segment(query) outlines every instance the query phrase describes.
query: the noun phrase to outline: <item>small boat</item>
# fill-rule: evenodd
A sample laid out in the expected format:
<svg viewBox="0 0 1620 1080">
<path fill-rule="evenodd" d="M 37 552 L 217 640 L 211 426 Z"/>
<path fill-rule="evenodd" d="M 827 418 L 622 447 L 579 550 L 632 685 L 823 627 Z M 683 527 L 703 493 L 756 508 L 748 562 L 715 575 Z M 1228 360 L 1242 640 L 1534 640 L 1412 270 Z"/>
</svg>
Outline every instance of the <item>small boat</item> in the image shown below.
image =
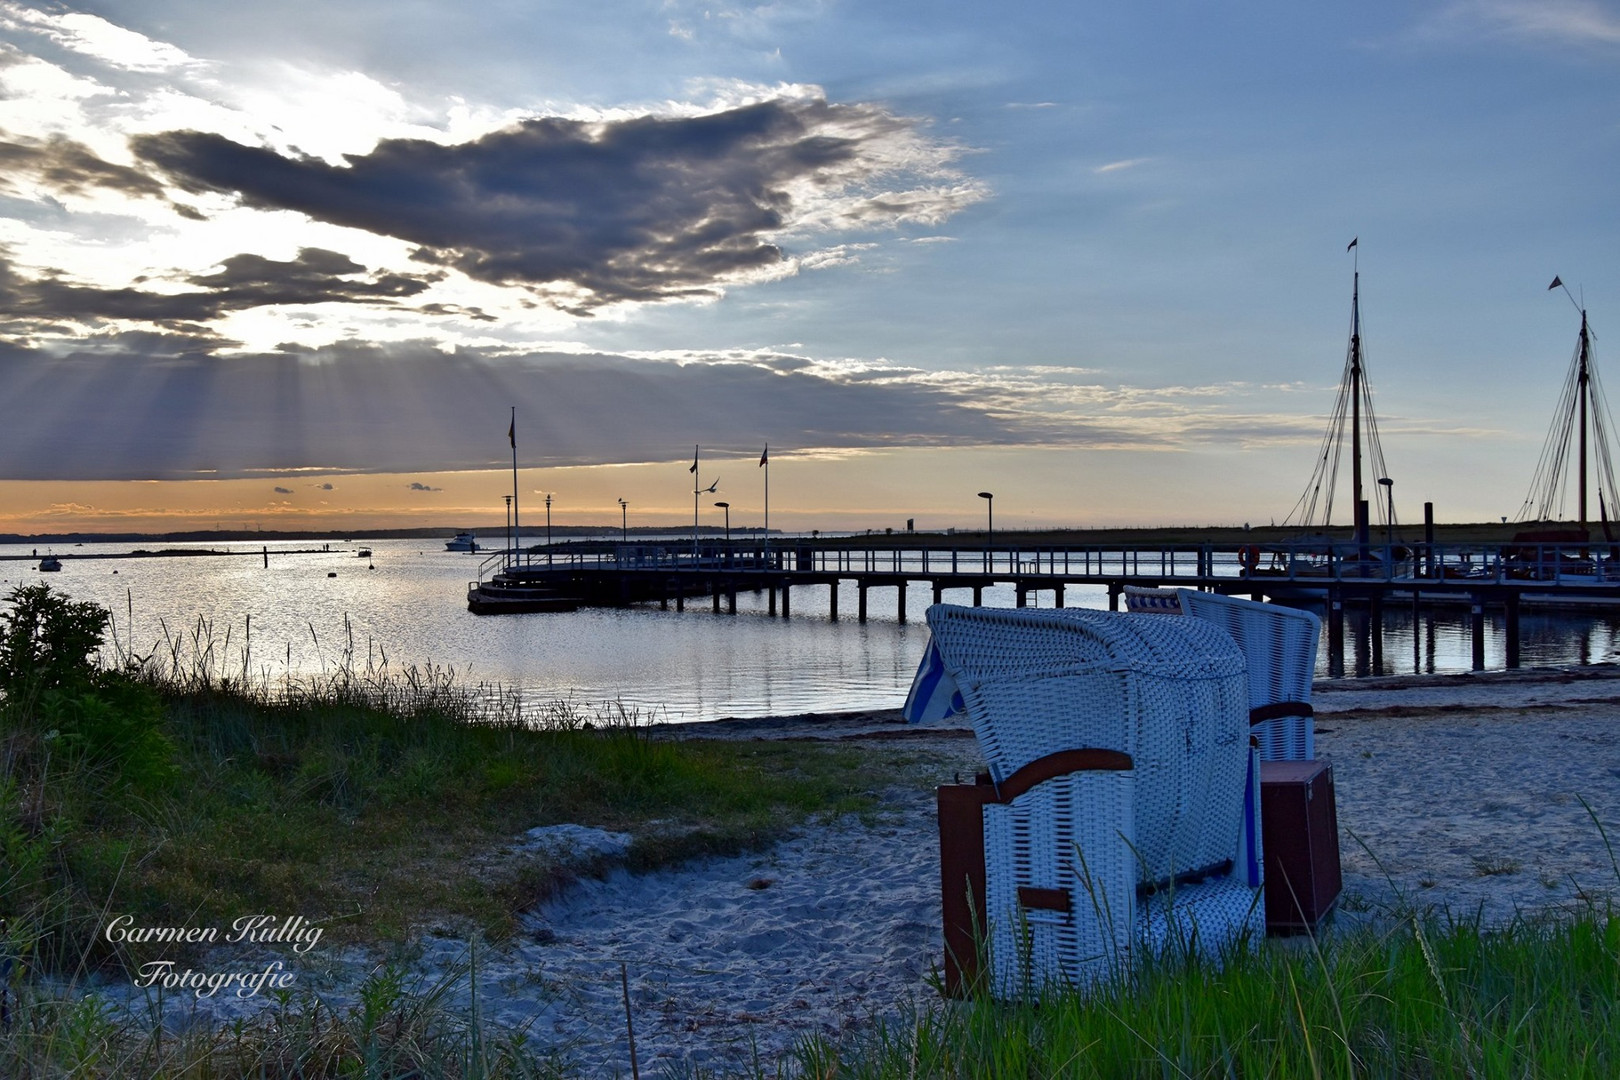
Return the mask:
<svg viewBox="0 0 1620 1080">
<path fill-rule="evenodd" d="M 565 595 L 551 586 L 498 573 L 488 581 L 469 582 L 467 595 L 469 612 L 480 615 L 516 613 L 569 612 L 576 610 L 579 604 L 578 598 Z"/>
<path fill-rule="evenodd" d="M 446 543 L 446 551 L 475 552 L 481 550 L 477 542 L 473 531 L 468 530 L 457 533 L 455 537 Z"/>
<path fill-rule="evenodd" d="M 59 559 L 52 555 L 48 555 L 42 559 L 38 565 L 39 572 L 58 572 L 62 570 L 62 565 Z"/>
<path fill-rule="evenodd" d="M 369 558 L 373 555 L 371 549 L 367 548 L 362 548 L 357 551 L 357 557 Z"/>
</svg>

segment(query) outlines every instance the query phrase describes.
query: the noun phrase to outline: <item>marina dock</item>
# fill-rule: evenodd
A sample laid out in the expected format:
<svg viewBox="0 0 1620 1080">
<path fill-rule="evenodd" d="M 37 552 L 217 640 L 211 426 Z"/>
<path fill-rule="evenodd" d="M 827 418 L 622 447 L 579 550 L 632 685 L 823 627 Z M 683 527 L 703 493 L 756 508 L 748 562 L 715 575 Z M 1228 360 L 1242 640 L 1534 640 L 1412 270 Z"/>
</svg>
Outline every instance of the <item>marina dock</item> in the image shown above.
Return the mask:
<svg viewBox="0 0 1620 1080">
<path fill-rule="evenodd" d="M 734 615 L 739 592 L 766 593 L 768 615 L 791 618 L 795 590 L 826 587 L 830 616 L 839 618 L 839 585 L 854 584 L 857 620 L 865 622 L 870 590 L 894 589 L 899 620 L 908 620 L 908 594 L 913 586 L 927 585 L 933 601 L 982 604 L 986 588 L 1011 585 L 1017 606 L 1064 605 L 1066 590 L 1080 586 L 1106 589 L 1109 609 L 1119 610 L 1126 587 L 1191 588 L 1321 608 L 1332 668 L 1342 672 L 1347 609 L 1366 611 L 1376 665 L 1384 613 L 1399 604 L 1418 612 L 1434 606 L 1464 606 L 1471 612 L 1474 669 L 1484 668 L 1486 611 L 1501 611 L 1505 615 L 1507 667 L 1519 667 L 1520 611 L 1526 604 L 1620 610 L 1620 560 L 1603 545 L 1429 544 L 1362 548 L 1347 543 L 1328 553 L 1318 544 L 1097 546 L 914 542 L 886 537 L 863 543 L 847 539 L 639 544 L 569 544 L 491 556 L 472 590 L 501 581 L 551 589 L 586 605 L 619 606 L 654 602 L 683 612 L 689 603 Z"/>
</svg>

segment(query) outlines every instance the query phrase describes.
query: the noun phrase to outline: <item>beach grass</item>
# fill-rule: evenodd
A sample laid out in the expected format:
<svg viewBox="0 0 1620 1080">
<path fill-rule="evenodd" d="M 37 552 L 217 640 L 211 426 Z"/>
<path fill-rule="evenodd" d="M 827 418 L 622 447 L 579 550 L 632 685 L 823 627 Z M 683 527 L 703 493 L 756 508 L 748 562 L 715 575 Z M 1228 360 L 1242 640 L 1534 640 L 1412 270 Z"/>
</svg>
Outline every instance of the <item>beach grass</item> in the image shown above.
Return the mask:
<svg viewBox="0 0 1620 1080">
<path fill-rule="evenodd" d="M 128 914 L 142 927 L 220 926 L 247 912 L 302 916 L 323 927 L 325 942 L 389 943 L 432 928 L 499 941 L 513 930 L 519 913 L 594 866 L 557 863 L 512 845 L 529 828 L 566 822 L 632 833 L 629 865 L 641 869 L 763 846 L 806 819 L 872 811 L 876 792 L 894 781 L 889 765 L 849 749 L 820 745 L 778 746 L 653 738 L 636 712 L 609 705 L 587 710 L 561 702 L 530 709 L 512 695 L 460 687 L 446 671 L 356 669 L 342 653 L 323 677 L 300 684 L 224 673 L 218 658 L 230 650 L 201 627 L 144 657 L 117 656 L 98 666 L 91 655 L 107 624 L 96 608 L 63 599 L 39 586 L 14 594 L 0 630 L 11 630 L 10 675 L 0 673 L 0 904 L 9 950 L 37 968 L 69 974 L 134 967 L 152 959 L 186 957 L 187 943 L 165 943 L 157 952 L 110 941 L 100 931 L 109 917 Z"/>
<path fill-rule="evenodd" d="M 880 1023 L 869 1037 L 844 1047 L 818 1041 L 799 1047 L 796 1066 L 805 1075 L 851 1078 L 1053 1076 L 1114 1078 L 1181 1077 L 1437 1078 L 1612 1077 L 1620 1074 L 1620 915 L 1590 907 L 1570 918 L 1520 920 L 1489 930 L 1474 919 L 1409 919 L 1288 946 L 1278 942 L 1228 956 L 1223 963 L 1143 964 L 1128 978 L 1086 996 L 1055 991 L 1023 1003 L 1000 1003 L 983 996 L 914 1013 L 902 1021 Z"/>
</svg>

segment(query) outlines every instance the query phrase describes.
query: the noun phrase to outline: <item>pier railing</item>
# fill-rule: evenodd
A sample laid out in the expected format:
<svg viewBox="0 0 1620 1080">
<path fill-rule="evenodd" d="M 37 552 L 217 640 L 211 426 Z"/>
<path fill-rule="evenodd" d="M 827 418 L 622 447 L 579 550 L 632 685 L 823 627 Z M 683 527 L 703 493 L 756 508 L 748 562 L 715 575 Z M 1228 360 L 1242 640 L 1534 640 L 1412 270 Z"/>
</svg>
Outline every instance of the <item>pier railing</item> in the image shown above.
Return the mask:
<svg viewBox="0 0 1620 1080">
<path fill-rule="evenodd" d="M 1251 581 L 1260 587 L 1283 582 L 1303 587 L 1333 583 L 1352 585 L 1448 582 L 1462 586 L 1536 583 L 1554 588 L 1620 588 L 1620 544 L 1357 544 L 1353 542 L 1177 545 L 872 545 L 774 538 L 770 541 L 632 543 L 574 542 L 492 553 L 480 566 L 480 579 L 500 571 L 736 572 L 801 577 L 905 576 L 922 579 L 1062 580 L 1075 583 L 1130 580 L 1207 585 Z"/>
</svg>

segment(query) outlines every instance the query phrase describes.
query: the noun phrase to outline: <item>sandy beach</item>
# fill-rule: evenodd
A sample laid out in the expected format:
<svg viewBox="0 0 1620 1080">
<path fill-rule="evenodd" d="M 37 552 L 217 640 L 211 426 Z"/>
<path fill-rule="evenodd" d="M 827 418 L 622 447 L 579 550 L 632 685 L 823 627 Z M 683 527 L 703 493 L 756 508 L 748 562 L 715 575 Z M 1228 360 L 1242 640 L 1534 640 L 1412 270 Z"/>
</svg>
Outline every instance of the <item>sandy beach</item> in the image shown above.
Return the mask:
<svg viewBox="0 0 1620 1080">
<path fill-rule="evenodd" d="M 965 728 L 910 728 L 895 711 L 718 722 L 667 730 L 672 737 L 807 738 L 854 741 L 905 760 L 876 814 L 808 827 L 768 851 L 641 876 L 620 870 L 583 882 L 526 916 L 522 939 L 475 954 L 480 1015 L 518 1030 L 589 1075 L 629 1074 L 629 1053 L 621 970 L 626 974 L 640 1065 L 647 1076 L 668 1068 L 723 1068 L 770 1060 L 809 1033 L 842 1036 L 939 1000 L 930 980 L 941 953 L 937 843 L 932 787 L 978 767 L 977 745 Z M 1345 927 L 1412 909 L 1499 922 L 1610 896 L 1620 878 L 1593 815 L 1620 841 L 1620 668 L 1325 681 L 1316 687 L 1318 755 L 1334 762 L 1345 888 L 1335 926 Z M 299 982 L 343 1001 L 376 959 L 351 952 L 312 957 Z M 427 935 L 402 960 L 425 987 L 469 959 L 464 940 Z M 450 999 L 470 1007 L 469 980 L 463 977 L 449 990 Z M 238 1011 L 241 1002 L 205 1002 L 210 1015 Z"/>
</svg>

